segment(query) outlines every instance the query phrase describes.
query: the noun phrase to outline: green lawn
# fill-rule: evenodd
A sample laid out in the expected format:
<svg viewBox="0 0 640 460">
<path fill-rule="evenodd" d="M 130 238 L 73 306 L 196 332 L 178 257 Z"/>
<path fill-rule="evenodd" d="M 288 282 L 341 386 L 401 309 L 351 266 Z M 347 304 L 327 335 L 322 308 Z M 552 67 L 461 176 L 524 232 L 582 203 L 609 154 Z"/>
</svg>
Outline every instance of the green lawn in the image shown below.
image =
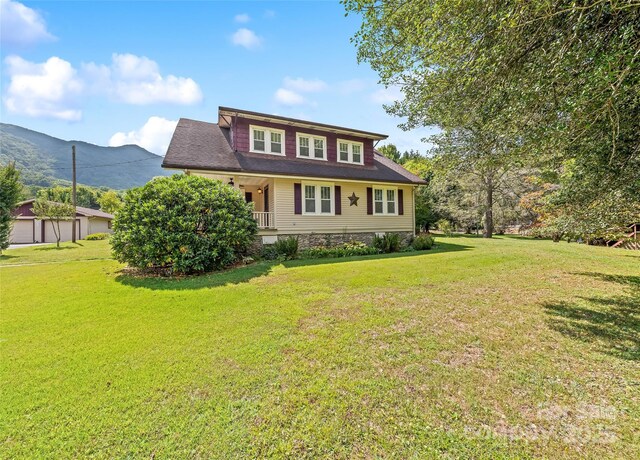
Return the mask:
<svg viewBox="0 0 640 460">
<path fill-rule="evenodd" d="M 250 458 L 261 457 L 284 458 L 640 458 L 640 256 L 638 252 L 506 237 L 492 239 L 440 237 L 438 250 L 346 260 L 297 261 L 280 264 L 260 263 L 224 273 L 178 280 L 131 278 L 110 257 L 106 241 L 88 242 L 58 250 L 40 247 L 7 251 L 0 259 L 0 458 Z"/>
</svg>

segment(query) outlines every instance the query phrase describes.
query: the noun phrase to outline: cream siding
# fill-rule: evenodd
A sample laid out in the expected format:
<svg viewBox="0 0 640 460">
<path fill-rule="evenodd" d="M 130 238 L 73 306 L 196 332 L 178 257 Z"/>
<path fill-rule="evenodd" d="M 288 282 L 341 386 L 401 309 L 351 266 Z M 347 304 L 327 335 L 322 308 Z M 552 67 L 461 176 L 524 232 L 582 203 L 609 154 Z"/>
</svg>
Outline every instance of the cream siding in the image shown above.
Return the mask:
<svg viewBox="0 0 640 460">
<path fill-rule="evenodd" d="M 334 233 L 361 232 L 414 231 L 414 188 L 410 185 L 386 184 L 325 179 L 308 179 L 262 176 L 263 186 L 269 185 L 269 208 L 274 216 L 274 229 L 261 229 L 260 234 L 275 234 L 314 233 L 323 232 Z M 331 183 L 341 186 L 342 215 L 325 216 L 317 215 L 295 215 L 294 210 L 294 183 Z M 403 190 L 404 215 L 368 215 L 366 189 L 375 186 L 384 187 L 396 187 Z M 249 179 L 254 181 L 260 176 L 246 175 L 234 176 L 235 187 L 239 188 L 239 184 L 245 184 L 243 191 L 252 191 L 254 200 L 264 200 L 257 193 L 257 186 L 248 185 Z M 199 171 L 191 171 L 195 175 L 217 179 L 231 177 L 218 173 Z M 354 192 L 359 198 L 357 206 L 350 206 L 349 196 Z M 265 205 L 256 202 L 255 211 L 262 211 Z"/>
<path fill-rule="evenodd" d="M 109 220 L 101 218 L 89 218 L 88 223 L 88 230 L 87 234 L 100 233 L 112 233 L 112 229 L 109 228 Z"/>
<path fill-rule="evenodd" d="M 55 243 L 56 239 L 55 232 L 57 232 L 58 228 L 56 224 L 49 220 L 46 220 L 41 223 L 45 226 L 45 237 L 44 242 L 49 243 Z M 84 216 L 76 217 L 77 239 L 83 239 L 86 237 L 88 228 L 88 218 Z M 72 237 L 72 221 L 60 221 L 61 242 L 67 241 L 71 241 Z M 54 232 L 54 225 L 56 225 L 56 229 Z"/>
<path fill-rule="evenodd" d="M 331 233 L 405 231 L 414 231 L 413 220 L 414 207 L 412 186 L 406 186 L 398 185 L 398 189 L 403 189 L 404 214 L 389 216 L 367 214 L 367 187 L 375 187 L 376 184 L 322 180 L 317 182 L 331 182 L 335 185 L 341 186 L 341 194 L 342 214 L 329 216 L 313 215 L 298 215 L 294 213 L 294 183 L 313 183 L 313 180 L 299 180 L 275 178 L 275 186 L 277 190 L 276 219 L 276 227 L 279 233 L 297 233 L 326 232 Z M 349 196 L 354 192 L 359 198 L 357 206 L 350 206 Z"/>
</svg>

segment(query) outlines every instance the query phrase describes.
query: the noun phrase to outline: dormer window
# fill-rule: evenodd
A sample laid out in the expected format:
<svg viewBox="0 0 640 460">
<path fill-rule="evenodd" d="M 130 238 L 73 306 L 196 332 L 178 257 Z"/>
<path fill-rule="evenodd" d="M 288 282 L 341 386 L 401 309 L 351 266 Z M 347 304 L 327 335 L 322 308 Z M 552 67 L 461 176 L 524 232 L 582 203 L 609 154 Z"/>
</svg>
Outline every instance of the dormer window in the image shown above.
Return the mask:
<svg viewBox="0 0 640 460">
<path fill-rule="evenodd" d="M 283 130 L 254 126 L 250 126 L 250 140 L 251 152 L 272 154 L 277 155 L 284 155 L 284 138 L 285 134 Z"/>
<path fill-rule="evenodd" d="M 358 164 L 363 164 L 363 143 L 338 139 L 338 156 L 337 158 L 338 162 Z"/>
<path fill-rule="evenodd" d="M 327 159 L 326 150 L 326 137 L 310 135 L 302 133 L 297 133 L 297 156 L 300 158 L 308 158 L 312 159 L 325 160 Z"/>
</svg>

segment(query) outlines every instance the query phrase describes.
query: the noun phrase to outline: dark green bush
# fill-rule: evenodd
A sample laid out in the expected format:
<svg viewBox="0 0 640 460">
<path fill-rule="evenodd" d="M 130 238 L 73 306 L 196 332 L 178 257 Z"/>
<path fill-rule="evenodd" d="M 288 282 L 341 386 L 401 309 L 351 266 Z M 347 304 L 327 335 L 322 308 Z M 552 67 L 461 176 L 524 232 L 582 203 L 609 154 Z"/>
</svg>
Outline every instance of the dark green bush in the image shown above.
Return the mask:
<svg viewBox="0 0 640 460">
<path fill-rule="evenodd" d="M 368 246 L 364 243 L 360 242 L 349 242 L 336 247 L 315 247 L 304 250 L 300 253 L 300 257 L 304 259 L 325 258 L 332 258 L 356 256 L 369 255 L 380 253 L 380 250 L 376 248 Z"/>
<path fill-rule="evenodd" d="M 401 248 L 401 242 L 400 235 L 396 233 L 385 233 L 382 237 L 374 236 L 373 242 L 373 246 L 381 251 L 381 252 L 386 253 L 398 252 Z"/>
<path fill-rule="evenodd" d="M 109 238 L 110 236 L 110 234 L 106 233 L 92 233 L 94 234 L 90 234 L 85 237 L 85 240 L 104 240 Z"/>
<path fill-rule="evenodd" d="M 125 196 L 123 205 L 113 222 L 112 248 L 116 259 L 137 268 L 155 270 L 165 274 L 185 274 L 223 268 L 235 262 L 251 245 L 257 232 L 257 226 L 252 214 L 252 208 L 238 191 L 218 181 L 195 176 L 174 175 L 169 177 L 156 178 L 142 187 L 129 190 Z"/>
<path fill-rule="evenodd" d="M 277 240 L 273 246 L 278 258 L 281 258 L 285 260 L 289 260 L 297 258 L 298 252 L 299 242 L 297 237 L 288 236 L 290 237 Z"/>
<path fill-rule="evenodd" d="M 264 245 L 262 249 L 259 257 L 265 260 L 275 260 L 279 258 L 279 257 L 275 244 L 267 244 L 269 245 Z"/>
<path fill-rule="evenodd" d="M 420 251 L 421 250 L 427 250 L 432 248 L 435 242 L 434 238 L 429 235 L 419 235 L 414 238 L 412 243 L 412 247 L 416 250 Z"/>
</svg>

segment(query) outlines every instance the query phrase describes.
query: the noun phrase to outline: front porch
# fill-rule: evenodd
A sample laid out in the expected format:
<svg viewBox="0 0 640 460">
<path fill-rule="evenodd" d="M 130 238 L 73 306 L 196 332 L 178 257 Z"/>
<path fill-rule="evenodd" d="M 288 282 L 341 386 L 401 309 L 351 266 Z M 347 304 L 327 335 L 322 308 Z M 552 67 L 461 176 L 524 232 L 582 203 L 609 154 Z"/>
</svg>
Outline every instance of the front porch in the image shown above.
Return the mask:
<svg viewBox="0 0 640 460">
<path fill-rule="evenodd" d="M 221 181 L 233 187 L 241 192 L 247 202 L 253 203 L 254 207 L 253 217 L 256 221 L 261 235 L 265 230 L 276 230 L 275 205 L 274 197 L 275 193 L 275 184 L 273 179 L 252 176 L 232 175 L 226 175 L 198 173 L 198 175 Z"/>
<path fill-rule="evenodd" d="M 262 212 L 254 211 L 253 216 L 257 223 L 259 229 L 275 229 L 275 216 L 273 212 Z"/>
</svg>

